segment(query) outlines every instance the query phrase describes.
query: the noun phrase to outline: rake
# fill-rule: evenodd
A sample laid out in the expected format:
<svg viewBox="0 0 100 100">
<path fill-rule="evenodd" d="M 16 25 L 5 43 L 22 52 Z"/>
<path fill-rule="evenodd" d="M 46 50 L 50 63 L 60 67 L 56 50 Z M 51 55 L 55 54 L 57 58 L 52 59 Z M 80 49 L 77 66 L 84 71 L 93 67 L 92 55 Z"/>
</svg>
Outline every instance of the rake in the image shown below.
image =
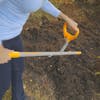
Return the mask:
<svg viewBox="0 0 100 100">
<path fill-rule="evenodd" d="M 65 51 L 66 48 L 70 42 L 76 39 L 79 35 L 79 30 L 73 35 L 68 32 L 67 29 L 67 25 L 68 24 L 64 23 L 63 28 L 64 38 L 66 42 L 65 43 L 61 49 L 60 51 L 56 52 L 16 52 L 18 51 L 14 52 L 10 52 L 8 55 L 12 58 L 28 57 L 38 57 L 45 56 L 49 57 L 56 56 L 72 55 L 80 55 L 81 53 L 81 51 Z"/>
</svg>

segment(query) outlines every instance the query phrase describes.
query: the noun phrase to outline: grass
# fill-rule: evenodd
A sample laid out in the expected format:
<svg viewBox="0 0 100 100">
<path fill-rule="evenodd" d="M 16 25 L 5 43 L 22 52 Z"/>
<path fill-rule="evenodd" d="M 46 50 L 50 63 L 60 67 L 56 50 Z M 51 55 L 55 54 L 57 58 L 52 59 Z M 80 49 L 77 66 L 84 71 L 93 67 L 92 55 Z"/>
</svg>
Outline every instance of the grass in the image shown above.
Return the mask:
<svg viewBox="0 0 100 100">
<path fill-rule="evenodd" d="M 11 100 L 11 89 L 7 90 L 7 91 L 4 96 L 3 99 L 4 100 Z"/>
</svg>

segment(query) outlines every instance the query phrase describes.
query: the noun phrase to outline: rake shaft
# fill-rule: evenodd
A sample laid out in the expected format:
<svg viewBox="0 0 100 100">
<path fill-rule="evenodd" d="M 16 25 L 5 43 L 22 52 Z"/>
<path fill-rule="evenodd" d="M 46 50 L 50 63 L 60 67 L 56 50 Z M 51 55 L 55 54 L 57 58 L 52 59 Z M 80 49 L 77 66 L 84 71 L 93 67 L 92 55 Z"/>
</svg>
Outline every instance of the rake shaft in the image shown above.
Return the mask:
<svg viewBox="0 0 100 100">
<path fill-rule="evenodd" d="M 81 51 L 70 51 L 66 52 L 13 52 L 9 53 L 9 56 L 12 58 L 27 57 L 34 57 L 45 56 L 49 56 L 47 57 L 52 56 L 58 56 L 71 55 L 80 55 L 81 53 Z"/>
</svg>

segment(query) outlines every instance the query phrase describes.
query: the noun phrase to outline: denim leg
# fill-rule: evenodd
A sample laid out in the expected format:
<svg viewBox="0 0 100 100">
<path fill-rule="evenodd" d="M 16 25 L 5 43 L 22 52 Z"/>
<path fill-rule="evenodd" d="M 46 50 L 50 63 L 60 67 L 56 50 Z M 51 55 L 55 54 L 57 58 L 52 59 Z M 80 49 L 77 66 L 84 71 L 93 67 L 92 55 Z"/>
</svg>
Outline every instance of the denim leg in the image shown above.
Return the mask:
<svg viewBox="0 0 100 100">
<path fill-rule="evenodd" d="M 10 84 L 11 81 L 12 91 L 12 100 L 25 100 L 24 93 L 22 78 L 22 74 L 24 69 L 24 58 L 19 58 L 17 59 L 12 59 L 9 63 L 1 65 L 0 66 L 0 100 L 1 100 L 2 96 L 8 88 Z M 4 47 L 5 47 L 12 50 L 19 51 L 23 51 L 23 46 L 22 41 L 20 36 L 18 36 L 14 38 L 9 40 L 3 41 L 3 43 Z"/>
<path fill-rule="evenodd" d="M 8 88 L 9 88 L 11 80 L 11 61 L 9 61 L 9 62 L 4 64 L 0 64 L 0 100 L 2 100 L 2 98 Z M 11 49 L 11 44 L 10 46 L 9 42 L 5 43 L 6 42 L 3 42 L 3 46 L 6 48 Z"/>
<path fill-rule="evenodd" d="M 0 100 L 2 100 L 2 98 L 8 88 L 9 88 L 11 79 L 11 63 L 9 62 L 10 63 L 0 64 Z"/>
<path fill-rule="evenodd" d="M 22 76 L 24 69 L 24 58 L 19 58 L 15 59 L 12 59 L 11 63 L 12 65 L 12 69 L 11 67 L 12 71 L 11 75 L 12 77 L 11 81 L 12 85 L 12 100 L 25 100 L 25 96 L 23 87 Z M 23 46 L 22 41 L 20 37 L 19 37 L 13 41 L 13 47 L 14 49 L 12 50 L 19 51 L 23 51 Z"/>
<path fill-rule="evenodd" d="M 24 100 L 25 98 L 24 92 L 22 79 L 23 67 L 21 66 L 24 66 L 23 61 L 23 59 L 21 58 L 17 59 L 13 59 L 12 62 L 12 66 L 13 64 L 12 68 L 13 66 L 12 71 L 12 81 L 11 79 L 12 83 L 12 100 Z"/>
</svg>

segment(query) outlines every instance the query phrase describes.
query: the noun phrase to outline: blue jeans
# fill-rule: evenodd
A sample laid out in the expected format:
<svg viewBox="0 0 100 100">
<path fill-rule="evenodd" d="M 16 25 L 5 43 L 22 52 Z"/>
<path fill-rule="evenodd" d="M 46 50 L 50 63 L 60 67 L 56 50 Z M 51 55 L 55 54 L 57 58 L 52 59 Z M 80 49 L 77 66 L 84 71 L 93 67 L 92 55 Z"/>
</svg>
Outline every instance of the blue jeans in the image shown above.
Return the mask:
<svg viewBox="0 0 100 100">
<path fill-rule="evenodd" d="M 22 75 L 24 68 L 24 58 L 16 58 L 18 59 L 13 59 L 7 63 L 3 64 L 0 64 L 0 100 L 2 100 L 2 97 L 5 93 L 8 88 L 9 88 L 9 87 L 11 83 L 12 91 L 12 100 L 25 100 L 24 90 L 23 88 Z M 17 51 L 23 51 L 23 46 L 22 41 L 20 35 L 14 38 L 9 40 L 3 41 L 3 46 L 6 48 Z"/>
</svg>

